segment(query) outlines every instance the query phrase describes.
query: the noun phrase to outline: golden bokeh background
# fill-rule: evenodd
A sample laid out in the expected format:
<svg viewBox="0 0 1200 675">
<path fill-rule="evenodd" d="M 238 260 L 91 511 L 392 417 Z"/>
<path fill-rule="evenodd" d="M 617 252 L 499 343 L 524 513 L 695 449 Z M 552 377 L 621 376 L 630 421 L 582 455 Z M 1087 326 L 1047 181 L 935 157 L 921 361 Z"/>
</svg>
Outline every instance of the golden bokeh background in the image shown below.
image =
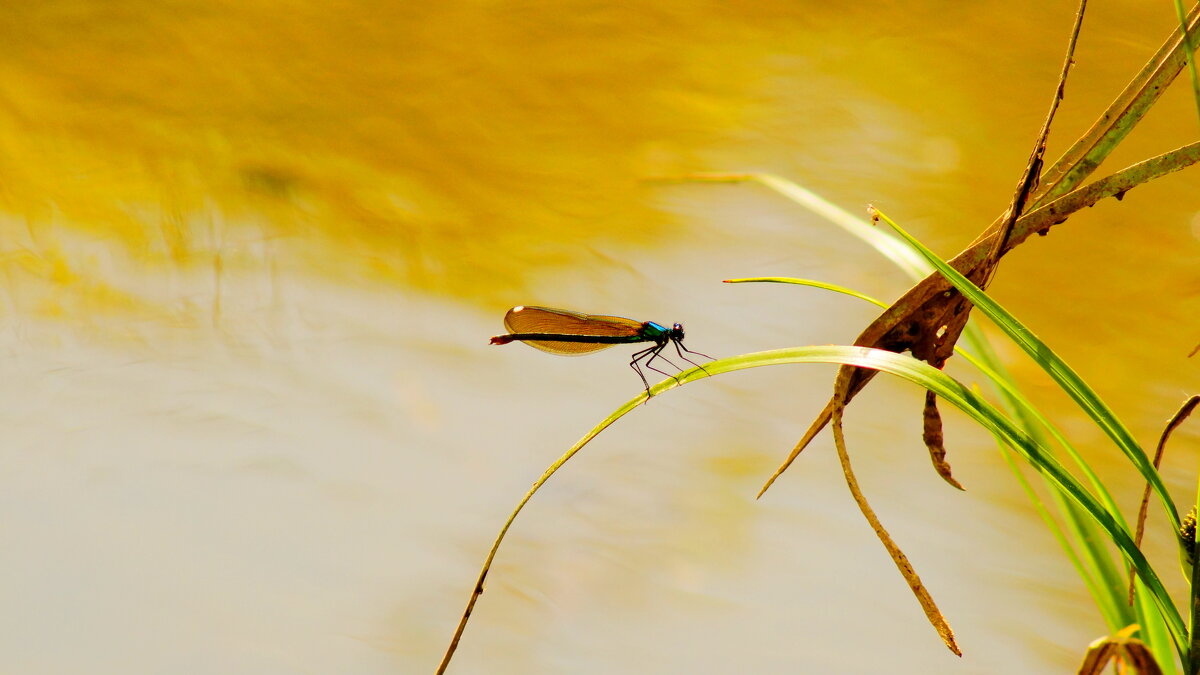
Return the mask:
<svg viewBox="0 0 1200 675">
<path fill-rule="evenodd" d="M 486 343 L 509 305 L 538 304 L 687 324 L 689 347 L 722 356 L 788 345 L 849 342 L 872 316 L 870 307 L 810 290 L 720 285 L 722 278 L 773 274 L 817 278 L 894 299 L 906 288 L 904 277 L 836 229 L 761 188 L 661 181 L 703 171 L 778 173 L 855 212 L 873 202 L 948 257 L 1005 208 L 1050 99 L 1075 7 L 1070 3 L 634 3 L 471 1 L 444 3 L 91 2 L 53 1 L 8 5 L 0 14 L 0 348 L 4 358 L 0 494 L 4 495 L 0 670 L 7 672 L 430 672 L 441 655 L 492 535 L 515 500 L 562 450 L 638 389 L 621 353 L 572 360 Z M 947 420 L 951 460 L 970 492 L 949 495 L 921 457 L 918 394 L 881 381 L 857 402 L 849 424 L 863 483 L 957 629 L 966 657 L 949 658 L 845 494 L 827 441 L 819 441 L 763 502 L 752 494 L 822 404 L 833 370 L 768 369 L 701 382 L 656 400 L 603 436 L 535 501 L 501 554 L 453 672 L 996 672 L 1063 672 L 1104 629 L 1084 592 L 982 433 L 956 417 Z M 1200 192 L 1193 168 L 1098 205 L 1006 257 L 992 291 L 1085 375 L 1147 445 L 1198 380 L 1200 364 L 1185 357 L 1200 336 Z M 1080 135 L 1176 25 L 1171 4 L 1126 1 L 1089 7 L 1066 100 L 1051 137 L 1051 158 Z M 1123 503 L 1135 504 L 1140 487 L 1099 435 L 1024 357 L 998 344 L 1014 371 L 1106 474 Z M 1183 77 L 1103 168 L 1101 174 L 1191 141 L 1200 126 Z M 1182 428 L 1164 474 L 1181 503 L 1191 499 L 1198 431 Z M 1169 538 L 1152 524 L 1150 548 L 1177 591 Z"/>
</svg>

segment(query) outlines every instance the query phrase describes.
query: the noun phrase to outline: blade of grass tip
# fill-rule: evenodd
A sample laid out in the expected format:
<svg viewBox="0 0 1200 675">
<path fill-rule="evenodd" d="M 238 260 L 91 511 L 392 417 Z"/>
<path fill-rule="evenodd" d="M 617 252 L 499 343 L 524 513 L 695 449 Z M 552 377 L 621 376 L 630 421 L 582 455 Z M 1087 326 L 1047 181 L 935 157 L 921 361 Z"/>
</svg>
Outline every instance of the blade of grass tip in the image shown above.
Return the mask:
<svg viewBox="0 0 1200 675">
<path fill-rule="evenodd" d="M 830 202 L 819 195 L 778 175 L 767 173 L 700 173 L 687 176 L 687 180 L 714 182 L 757 182 L 841 228 L 869 245 L 892 262 L 914 280 L 921 280 L 933 270 L 924 259 L 901 240 L 881 230 L 871 227 L 861 215 L 856 215 Z"/>
<path fill-rule="evenodd" d="M 1187 14 L 1184 8 L 1182 0 L 1174 0 L 1174 4 L 1180 25 L 1180 29 L 1183 37 L 1187 65 L 1189 70 L 1195 99 L 1197 107 L 1197 113 L 1200 117 L 1200 76 L 1198 76 L 1194 53 L 1196 48 L 1188 33 L 1188 25 Z"/>
<path fill-rule="evenodd" d="M 902 241 L 874 228 L 860 215 L 856 215 L 837 206 L 815 193 L 777 175 L 765 173 L 753 175 L 758 182 L 837 225 L 850 234 L 862 240 L 892 262 L 912 279 L 919 280 L 928 275 L 931 269 L 926 261 Z"/>
<path fill-rule="evenodd" d="M 445 672 L 458 646 L 470 616 L 479 597 L 483 594 L 485 581 L 494 559 L 507 533 L 520 513 L 533 496 L 557 471 L 589 442 L 618 419 L 634 409 L 648 397 L 644 393 L 628 402 L 594 428 L 548 467 L 520 500 L 501 528 L 486 558 L 466 607 L 446 652 L 436 672 L 441 675 Z"/>
<path fill-rule="evenodd" d="M 876 209 L 875 214 L 924 255 L 945 277 L 1024 351 L 1080 406 L 1116 444 L 1139 471 L 1154 487 L 1174 528 L 1178 529 L 1180 519 L 1174 503 L 1146 454 L 1128 430 L 1092 388 L 1048 346 L 1034 335 L 1029 329 L 960 273 L 936 256 L 886 215 Z"/>
<path fill-rule="evenodd" d="M 849 288 L 829 283 L 806 279 L 786 277 L 753 277 L 747 278 L 725 279 L 723 283 L 749 283 L 753 282 L 778 283 L 800 285 L 818 288 L 844 294 L 861 299 L 880 307 L 886 309 L 888 305 L 879 300 Z"/>
</svg>

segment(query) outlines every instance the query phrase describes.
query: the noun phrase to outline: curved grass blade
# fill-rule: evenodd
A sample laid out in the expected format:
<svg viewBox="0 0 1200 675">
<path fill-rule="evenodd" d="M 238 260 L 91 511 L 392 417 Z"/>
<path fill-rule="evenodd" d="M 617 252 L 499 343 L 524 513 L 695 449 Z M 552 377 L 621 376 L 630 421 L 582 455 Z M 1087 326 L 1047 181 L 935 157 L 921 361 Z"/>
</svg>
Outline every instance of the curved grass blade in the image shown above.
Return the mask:
<svg viewBox="0 0 1200 675">
<path fill-rule="evenodd" d="M 996 438 L 1001 455 L 1037 513 L 1051 533 L 1084 583 L 1106 622 L 1110 626 L 1120 623 L 1123 617 L 1120 604 L 1116 602 L 1111 593 L 1107 593 L 1102 585 L 1103 579 L 1089 569 L 1062 528 L 1054 518 L 1018 465 L 1012 452 L 1002 438 Z M 1073 533 L 1077 541 L 1082 540 L 1077 533 Z"/>
<path fill-rule="evenodd" d="M 1154 489 L 1161 501 L 1174 529 L 1178 529 L 1180 519 L 1174 503 L 1146 454 L 1128 430 L 1092 388 L 1051 349 L 1018 320 L 966 278 L 935 255 L 883 213 L 876 210 L 876 214 L 919 251 L 937 268 L 942 275 L 1038 364 L 1097 424 L 1117 445 Z"/>
<path fill-rule="evenodd" d="M 863 216 L 851 213 L 807 189 L 778 175 L 767 173 L 698 173 L 685 176 L 685 180 L 699 182 L 720 182 L 724 183 L 757 182 L 780 194 L 786 198 L 837 225 L 850 234 L 862 240 L 891 261 L 912 278 L 918 280 L 928 275 L 933 269 L 924 259 L 901 240 L 877 228 L 872 227 Z"/>
<path fill-rule="evenodd" d="M 933 391 L 943 400 L 950 402 L 990 431 L 1002 438 L 1047 478 L 1049 483 L 1079 505 L 1099 524 L 1138 571 L 1166 624 L 1176 648 L 1182 655 L 1187 633 L 1180 616 L 1160 580 L 1142 553 L 1134 544 L 1128 530 L 1042 447 L 976 393 L 929 365 L 911 358 L 884 351 L 856 348 L 870 352 L 869 358 L 836 360 L 840 363 L 877 369 L 903 377 Z"/>
<path fill-rule="evenodd" d="M 981 397 L 936 368 L 907 356 L 863 347 L 815 346 L 775 350 L 720 359 L 683 372 L 675 379 L 664 380 L 627 402 L 606 418 L 551 464 L 519 502 L 502 527 L 488 554 L 459 624 L 437 672 L 444 673 L 459 643 L 499 548 L 518 515 L 536 492 L 590 441 L 620 418 L 635 409 L 651 395 L 656 395 L 689 382 L 718 374 L 756 367 L 802 363 L 833 363 L 880 370 L 900 376 L 933 391 L 1010 445 L 1046 477 L 1050 485 L 1083 508 L 1108 535 L 1138 571 L 1166 623 L 1177 649 L 1185 654 L 1186 632 L 1182 620 L 1153 568 L 1133 543 L 1129 534 L 1095 498 L 1041 446 Z"/>
<path fill-rule="evenodd" d="M 997 387 L 998 392 L 1014 405 L 1014 412 L 1027 422 L 1021 425 L 1027 429 L 1034 427 L 1034 423 L 1046 429 L 1054 439 L 1067 453 L 1084 474 L 1107 508 L 1127 527 L 1115 502 L 1100 479 L 1061 431 L 1032 404 L 1015 386 L 1009 378 L 995 370 L 991 363 L 956 345 L 955 351 L 965 359 Z M 819 288 L 852 296 L 885 308 L 887 304 L 870 296 L 838 285 L 806 279 L 787 277 L 755 277 L 725 280 L 726 283 L 765 282 L 793 284 Z M 983 339 L 981 335 L 978 343 L 983 344 Z"/>
<path fill-rule="evenodd" d="M 1174 659 L 1170 657 L 1172 644 L 1163 618 L 1140 593 L 1133 608 L 1121 600 L 1123 571 L 1119 569 L 1106 545 L 1106 541 L 1086 512 L 1055 489 L 1049 494 L 1056 503 L 1073 538 L 1085 555 L 1082 561 L 1054 520 L 1046 520 L 1083 580 L 1111 631 L 1136 622 L 1143 626 L 1146 641 L 1160 654 L 1160 663 L 1167 664 L 1168 672 L 1174 672 Z M 985 374 L 993 384 L 1005 408 L 1038 443 L 1049 448 L 1049 442 L 1042 430 L 1044 426 L 1084 472 L 1120 524 L 1126 526 L 1120 512 L 1114 507 L 1112 498 L 1070 442 L 1025 400 L 1012 398 L 1020 394 L 973 318 L 966 325 L 961 338 L 979 357 L 973 357 L 956 346 L 956 351 L 978 366 L 981 362 L 992 367 Z M 724 176 L 723 180 L 755 180 L 823 216 L 854 234 L 892 260 L 905 259 L 905 254 L 893 253 L 896 239 L 865 236 L 860 232 L 861 220 L 810 192 L 777 176 L 741 174 Z M 882 307 L 882 303 L 840 286 L 784 277 L 758 277 L 751 279 L 737 279 L 730 282 L 758 281 L 807 285 L 840 292 L 867 300 Z M 898 266 L 918 281 L 931 268 L 916 264 Z M 1036 493 L 1028 492 L 1035 508 L 1046 513 Z M 1028 485 L 1021 473 L 1014 468 L 1014 476 L 1024 485 Z M 1070 161 L 1072 157 L 1064 157 L 1051 172 Z M 721 176 L 709 176 L 707 180 L 722 180 Z M 1163 50 L 1164 54 L 1170 49 L 1169 43 Z M 910 248 L 910 254 L 921 255 Z"/>
<path fill-rule="evenodd" d="M 840 293 L 861 299 L 886 309 L 887 304 L 877 299 L 849 288 L 829 283 L 806 279 L 787 277 L 752 277 L 748 278 L 725 279 L 723 283 L 746 283 L 757 282 L 790 284 L 808 286 Z"/>
<path fill-rule="evenodd" d="M 1095 526 L 1075 504 L 1065 499 L 1059 491 L 1051 491 L 1051 495 L 1064 517 L 1074 539 L 1086 552 L 1086 564 L 1057 522 L 1051 516 L 1002 443 L 1002 454 L 1033 505 L 1075 568 L 1111 630 L 1137 622 L 1146 627 L 1148 635 L 1165 635 L 1165 630 L 1155 614 L 1141 615 L 1120 601 L 1116 590 L 1123 581 L 1121 571 L 1116 567 Z M 985 375 L 1005 403 L 1010 415 L 1021 421 L 1021 427 L 1042 446 L 1050 447 L 1042 431 L 1043 427 L 1081 470 L 1107 509 L 1114 514 L 1120 526 L 1129 529 L 1111 495 L 1095 473 L 1061 431 L 1026 399 L 1003 369 L 978 327 L 972 321 L 964 333 L 964 339 L 979 350 L 979 357 L 957 345 L 954 350 Z M 725 280 L 727 283 L 767 282 L 809 286 L 846 294 L 885 308 L 886 303 L 851 289 L 819 281 L 788 277 L 754 277 Z"/>
</svg>

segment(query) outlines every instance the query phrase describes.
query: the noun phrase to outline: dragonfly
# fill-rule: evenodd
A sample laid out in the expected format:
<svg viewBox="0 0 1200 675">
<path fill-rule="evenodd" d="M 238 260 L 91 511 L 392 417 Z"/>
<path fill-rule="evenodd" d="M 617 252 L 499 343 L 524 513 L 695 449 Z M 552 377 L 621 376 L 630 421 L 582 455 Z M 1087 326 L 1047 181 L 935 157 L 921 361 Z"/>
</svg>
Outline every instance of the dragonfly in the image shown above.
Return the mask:
<svg viewBox="0 0 1200 675">
<path fill-rule="evenodd" d="M 650 387 L 641 366 L 678 380 L 676 376 L 654 367 L 653 362 L 659 358 L 678 369 L 680 368 L 661 354 L 668 344 L 673 344 L 680 358 L 704 371 L 704 367 L 688 358 L 685 353 L 716 360 L 709 356 L 689 349 L 683 345 L 684 329 L 680 323 L 676 323 L 670 328 L 652 321 L 638 321 L 618 316 L 585 314 L 567 310 L 533 306 L 515 306 L 505 314 L 504 323 L 510 333 L 492 337 L 489 343 L 499 345 L 519 341 L 545 352 L 561 355 L 582 355 L 602 350 L 618 344 L 654 343 L 648 347 L 635 353 L 629 364 L 640 377 L 649 397 Z"/>
</svg>

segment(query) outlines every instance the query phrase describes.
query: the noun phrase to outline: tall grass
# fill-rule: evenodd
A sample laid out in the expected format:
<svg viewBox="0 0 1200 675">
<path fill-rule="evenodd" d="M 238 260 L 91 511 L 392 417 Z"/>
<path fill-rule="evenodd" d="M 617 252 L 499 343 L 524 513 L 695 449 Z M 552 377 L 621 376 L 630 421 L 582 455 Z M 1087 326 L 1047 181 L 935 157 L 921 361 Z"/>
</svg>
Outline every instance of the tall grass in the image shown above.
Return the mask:
<svg viewBox="0 0 1200 675">
<path fill-rule="evenodd" d="M 502 527 L 486 559 L 459 626 L 438 672 L 444 672 L 483 588 L 492 561 L 512 524 L 534 494 L 593 438 L 651 397 L 700 379 L 755 367 L 813 363 L 833 363 L 871 369 L 901 377 L 937 394 L 990 432 L 1010 462 L 1013 474 L 1079 574 L 1110 634 L 1116 634 L 1136 623 L 1141 636 L 1164 673 L 1195 672 L 1187 654 L 1191 636 L 1178 607 L 1171 600 L 1156 569 L 1136 545 L 1128 522 L 1103 482 L 1066 435 L 1021 392 L 978 327 L 968 323 L 959 353 L 977 369 L 992 392 L 986 396 L 922 361 L 888 351 L 855 346 L 815 346 L 790 348 L 723 358 L 664 380 L 620 406 L 551 464 L 519 502 Z M 1155 490 L 1168 521 L 1174 527 L 1180 522 L 1176 506 L 1138 442 L 1090 386 L 1027 327 L 877 210 L 875 216 L 892 226 L 899 236 L 893 236 L 829 204 L 822 204 L 832 221 L 848 228 L 912 275 L 920 276 L 925 265 L 941 273 L 1014 343 L 1051 376 Z M 883 304 L 854 291 L 819 282 L 775 277 L 732 280 L 791 283 L 814 286 Z M 1138 591 L 1134 605 L 1127 605 L 1122 559 L 1136 571 Z M 1047 505 L 1022 472 L 1021 465 L 1030 466 L 1051 496 Z M 793 185 L 792 194 L 806 193 L 808 199 L 820 198 Z M 1074 472 L 1059 459 L 1061 454 L 1074 468 Z"/>
</svg>

